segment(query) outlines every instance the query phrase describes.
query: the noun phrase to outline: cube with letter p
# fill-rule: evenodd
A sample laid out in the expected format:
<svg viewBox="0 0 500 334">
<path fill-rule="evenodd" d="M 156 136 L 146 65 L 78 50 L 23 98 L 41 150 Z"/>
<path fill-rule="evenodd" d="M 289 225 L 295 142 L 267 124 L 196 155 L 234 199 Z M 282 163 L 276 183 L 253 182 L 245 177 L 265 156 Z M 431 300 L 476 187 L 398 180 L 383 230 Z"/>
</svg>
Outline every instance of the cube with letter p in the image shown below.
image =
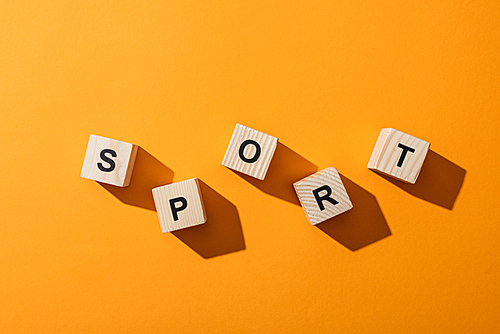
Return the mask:
<svg viewBox="0 0 500 334">
<path fill-rule="evenodd" d="M 159 187 L 152 189 L 152 193 L 162 232 L 165 233 L 197 225 L 204 224 L 207 220 L 198 180 L 197 178 L 187 180 Z"/>
<path fill-rule="evenodd" d="M 121 187 L 127 187 L 130 183 L 138 149 L 138 146 L 133 144 L 95 135 L 90 135 L 81 173 L 81 177 Z"/>
<path fill-rule="evenodd" d="M 263 181 L 269 167 L 278 143 L 278 138 L 266 134 L 239 124 L 237 124 L 222 162 L 222 165 L 229 168 L 256 178 Z"/>
<path fill-rule="evenodd" d="M 353 206 L 338 172 L 335 168 L 329 167 L 294 183 L 293 185 L 307 218 L 313 226 L 351 209 Z"/>
</svg>

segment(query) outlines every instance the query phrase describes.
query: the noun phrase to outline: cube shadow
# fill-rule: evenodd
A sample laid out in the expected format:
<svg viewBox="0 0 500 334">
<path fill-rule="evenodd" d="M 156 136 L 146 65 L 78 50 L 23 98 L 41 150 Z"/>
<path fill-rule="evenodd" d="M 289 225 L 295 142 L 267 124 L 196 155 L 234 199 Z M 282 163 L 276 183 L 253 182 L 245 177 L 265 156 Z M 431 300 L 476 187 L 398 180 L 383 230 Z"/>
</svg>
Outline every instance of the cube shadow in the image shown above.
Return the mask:
<svg viewBox="0 0 500 334">
<path fill-rule="evenodd" d="M 282 143 L 278 142 L 277 148 L 266 176 L 264 180 L 259 180 L 239 172 L 231 170 L 236 174 L 263 192 L 270 195 L 300 206 L 300 203 L 293 187 L 293 183 L 317 171 L 318 167 L 289 148 Z"/>
<path fill-rule="evenodd" d="M 386 175 L 379 173 L 378 174 L 404 191 L 414 196 L 447 209 L 452 210 L 463 184 L 466 174 L 466 170 L 455 164 L 432 150 L 429 150 L 421 171 L 415 184 L 409 184 L 405 183 Z"/>
<path fill-rule="evenodd" d="M 374 243 L 391 235 L 391 231 L 383 214 L 375 196 L 340 173 L 340 176 L 353 205 L 352 209 L 315 226 L 326 234 L 340 243 L 350 250 L 355 251 Z"/>
<path fill-rule="evenodd" d="M 172 183 L 174 172 L 141 147 L 138 150 L 134 170 L 132 176 L 130 185 L 124 188 L 98 182 L 105 189 L 122 202 L 126 204 L 146 209 L 155 211 L 155 207 L 152 194 L 152 189 L 156 187 Z"/>
<path fill-rule="evenodd" d="M 201 180 L 199 180 L 200 191 L 203 198 L 207 218 L 207 222 L 203 224 L 171 232 L 176 237 L 188 246 L 202 257 L 206 259 L 246 249 L 244 237 L 237 207 Z"/>
</svg>

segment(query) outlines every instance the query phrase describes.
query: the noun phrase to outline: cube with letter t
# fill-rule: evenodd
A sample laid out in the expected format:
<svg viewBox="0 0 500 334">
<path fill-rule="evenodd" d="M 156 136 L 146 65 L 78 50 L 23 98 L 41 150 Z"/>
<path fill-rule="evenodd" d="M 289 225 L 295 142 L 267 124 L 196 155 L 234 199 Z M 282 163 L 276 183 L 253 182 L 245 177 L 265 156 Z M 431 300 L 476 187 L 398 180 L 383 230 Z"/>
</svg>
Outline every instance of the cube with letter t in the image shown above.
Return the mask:
<svg viewBox="0 0 500 334">
<path fill-rule="evenodd" d="M 237 124 L 222 162 L 222 165 L 229 168 L 256 178 L 263 181 L 269 167 L 278 143 L 278 138 L 266 134 L 239 124 Z"/>
<path fill-rule="evenodd" d="M 81 177 L 113 185 L 121 187 L 127 187 L 130 183 L 138 149 L 138 146 L 133 144 L 103 137 L 94 135 L 90 135 L 85 157 L 81 173 Z"/>
<path fill-rule="evenodd" d="M 307 218 L 313 226 L 349 210 L 353 207 L 349 197 L 338 172 L 337 169 L 330 167 L 309 176 L 293 184 L 296 192 Z"/>
<path fill-rule="evenodd" d="M 197 225 L 204 224 L 207 220 L 198 180 L 197 178 L 187 180 L 159 187 L 152 189 L 153 196 L 155 205 L 159 219 L 162 232 L 165 233 Z"/>
<path fill-rule="evenodd" d="M 423 165 L 426 156 L 429 149 L 430 143 L 394 129 L 390 128 L 384 128 L 381 131 L 370 158 L 367 168 L 411 184 L 415 183 Z"/>
</svg>

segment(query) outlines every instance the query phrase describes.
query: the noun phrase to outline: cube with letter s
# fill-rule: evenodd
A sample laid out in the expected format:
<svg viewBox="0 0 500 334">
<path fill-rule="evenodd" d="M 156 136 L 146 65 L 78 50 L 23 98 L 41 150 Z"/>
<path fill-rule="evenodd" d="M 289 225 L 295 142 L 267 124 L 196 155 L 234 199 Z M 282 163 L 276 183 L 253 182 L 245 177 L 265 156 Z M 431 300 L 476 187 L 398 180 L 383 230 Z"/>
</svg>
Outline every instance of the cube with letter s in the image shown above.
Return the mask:
<svg viewBox="0 0 500 334">
<path fill-rule="evenodd" d="M 81 173 L 81 177 L 104 183 L 110 184 L 120 187 L 127 187 L 130 183 L 138 149 L 138 146 L 133 144 L 91 134 L 89 139 L 82 169 Z"/>
</svg>

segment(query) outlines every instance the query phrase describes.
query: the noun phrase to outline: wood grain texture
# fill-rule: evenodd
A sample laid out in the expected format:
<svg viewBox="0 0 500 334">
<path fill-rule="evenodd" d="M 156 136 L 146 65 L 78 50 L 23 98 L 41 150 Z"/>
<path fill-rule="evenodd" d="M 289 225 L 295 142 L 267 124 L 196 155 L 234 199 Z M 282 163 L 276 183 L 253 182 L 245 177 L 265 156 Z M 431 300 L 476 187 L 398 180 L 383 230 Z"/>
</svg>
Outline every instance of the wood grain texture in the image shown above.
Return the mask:
<svg viewBox="0 0 500 334">
<path fill-rule="evenodd" d="M 109 184 L 121 187 L 127 187 L 130 183 L 137 154 L 138 146 L 133 144 L 95 135 L 90 136 L 81 173 L 81 177 Z M 105 154 L 106 157 L 114 161 L 115 165 L 112 171 L 106 172 L 99 169 L 98 164 L 100 164 L 106 168 L 112 167 L 108 162 L 102 160 L 101 153 L 104 149 L 110 149 L 116 152 L 116 157 L 112 157 L 109 153 Z"/>
<path fill-rule="evenodd" d="M 205 223 L 207 219 L 199 185 L 198 178 L 195 178 L 187 180 L 163 186 L 152 189 L 153 196 L 155 205 L 160 223 L 161 229 L 163 233 L 169 232 Z M 170 204 L 170 200 L 178 197 L 182 197 L 186 199 L 187 203 L 186 209 L 177 212 L 177 216 L 178 220 L 174 220 L 174 216 Z"/>
<path fill-rule="evenodd" d="M 414 184 L 418 178 L 426 156 L 430 146 L 430 143 L 389 127 L 381 130 L 368 164 L 368 168 L 382 173 L 408 183 Z M 400 144 L 413 148 L 414 152 L 407 152 L 400 168 L 398 165 L 403 153 L 403 149 L 397 146 Z"/>
<path fill-rule="evenodd" d="M 278 143 L 278 138 L 266 134 L 239 124 L 237 124 L 222 162 L 224 166 L 256 178 L 263 181 L 269 167 Z M 260 145 L 261 149 L 260 157 L 256 162 L 248 163 L 242 160 L 239 156 L 239 150 L 242 143 L 249 139 L 253 140 Z M 247 145 L 243 152 L 244 156 L 248 158 L 253 157 L 256 151 L 255 145 Z"/>
<path fill-rule="evenodd" d="M 349 210 L 353 207 L 349 197 L 336 168 L 329 167 L 294 183 L 293 185 L 307 218 L 313 226 Z M 337 201 L 335 205 L 327 201 L 322 201 L 325 210 L 321 210 L 315 197 L 313 191 L 325 185 L 330 187 L 332 193 L 330 197 Z M 323 193 L 319 193 L 320 197 L 326 195 L 326 189 Z"/>
</svg>

